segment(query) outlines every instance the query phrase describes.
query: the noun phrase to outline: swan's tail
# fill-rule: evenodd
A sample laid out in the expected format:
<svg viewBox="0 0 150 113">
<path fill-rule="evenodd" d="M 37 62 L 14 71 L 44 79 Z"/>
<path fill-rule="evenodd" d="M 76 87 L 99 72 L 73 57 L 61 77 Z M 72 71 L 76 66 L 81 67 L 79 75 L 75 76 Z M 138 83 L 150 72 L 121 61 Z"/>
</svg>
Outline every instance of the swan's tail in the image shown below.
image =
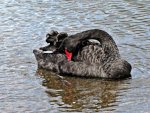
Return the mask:
<svg viewBox="0 0 150 113">
<path fill-rule="evenodd" d="M 131 66 L 127 61 L 122 59 L 119 59 L 117 60 L 111 64 L 107 70 L 107 72 L 106 72 L 110 79 L 111 78 L 119 79 L 123 78 L 127 78 L 131 77 L 131 71 L 132 67 Z"/>
</svg>

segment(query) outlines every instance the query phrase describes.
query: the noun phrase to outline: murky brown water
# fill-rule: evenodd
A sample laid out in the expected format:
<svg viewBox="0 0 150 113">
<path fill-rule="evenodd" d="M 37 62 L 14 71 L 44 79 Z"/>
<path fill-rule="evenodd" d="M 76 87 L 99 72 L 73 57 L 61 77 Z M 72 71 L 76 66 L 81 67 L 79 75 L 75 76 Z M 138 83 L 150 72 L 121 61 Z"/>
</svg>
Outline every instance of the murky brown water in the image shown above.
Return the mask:
<svg viewBox="0 0 150 113">
<path fill-rule="evenodd" d="M 35 0 L 34 2 L 30 0 L 1 0 L 0 3 L 0 87 L 0 113 L 47 113 L 54 112 L 52 113 L 67 112 L 105 112 L 112 113 L 116 112 L 125 113 L 146 113 L 150 112 L 150 0 L 136 0 L 132 1 L 128 0 L 100 0 L 96 1 L 86 0 L 77 1 L 71 0 Z M 133 68 L 132 73 L 132 79 L 120 81 L 106 81 L 98 79 L 87 79 L 71 77 L 62 77 L 43 70 L 37 70 L 37 65 L 32 50 L 46 44 L 44 40 L 45 34 L 52 29 L 60 31 L 64 31 L 71 34 L 94 28 L 103 29 L 113 36 L 119 48 L 121 55 L 131 63 Z"/>
</svg>

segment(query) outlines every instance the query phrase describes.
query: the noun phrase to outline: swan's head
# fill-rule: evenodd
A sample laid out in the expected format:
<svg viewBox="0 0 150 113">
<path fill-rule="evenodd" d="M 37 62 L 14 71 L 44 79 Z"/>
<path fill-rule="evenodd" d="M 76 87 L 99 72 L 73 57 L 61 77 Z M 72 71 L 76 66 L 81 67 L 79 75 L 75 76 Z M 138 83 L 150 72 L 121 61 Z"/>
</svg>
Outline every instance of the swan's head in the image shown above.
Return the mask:
<svg viewBox="0 0 150 113">
<path fill-rule="evenodd" d="M 60 46 L 59 50 L 64 52 L 62 53 L 65 53 L 67 58 L 68 58 L 68 61 L 70 61 L 73 57 L 77 55 L 80 50 L 84 47 L 88 45 L 94 45 L 92 44 L 100 45 L 101 47 L 101 43 L 97 40 L 93 39 L 89 39 L 85 40 L 80 39 L 69 36 L 70 37 L 68 37 L 65 39 L 63 41 Z"/>
<path fill-rule="evenodd" d="M 58 49 L 59 52 L 65 53 L 68 60 L 69 62 L 71 60 L 78 48 L 80 43 L 79 42 L 79 41 L 74 38 L 74 40 L 71 36 L 66 38 L 65 38 Z"/>
</svg>

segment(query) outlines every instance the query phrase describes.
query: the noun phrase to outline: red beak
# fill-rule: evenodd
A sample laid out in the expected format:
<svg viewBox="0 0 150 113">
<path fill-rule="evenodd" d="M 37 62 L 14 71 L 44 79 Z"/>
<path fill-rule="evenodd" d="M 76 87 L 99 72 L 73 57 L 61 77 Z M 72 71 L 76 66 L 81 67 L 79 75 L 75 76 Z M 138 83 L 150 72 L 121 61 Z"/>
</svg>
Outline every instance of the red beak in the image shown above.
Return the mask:
<svg viewBox="0 0 150 113">
<path fill-rule="evenodd" d="M 66 50 L 65 48 L 65 53 L 68 60 L 69 61 L 71 61 L 72 57 L 72 53 L 68 52 L 67 48 Z"/>
</svg>

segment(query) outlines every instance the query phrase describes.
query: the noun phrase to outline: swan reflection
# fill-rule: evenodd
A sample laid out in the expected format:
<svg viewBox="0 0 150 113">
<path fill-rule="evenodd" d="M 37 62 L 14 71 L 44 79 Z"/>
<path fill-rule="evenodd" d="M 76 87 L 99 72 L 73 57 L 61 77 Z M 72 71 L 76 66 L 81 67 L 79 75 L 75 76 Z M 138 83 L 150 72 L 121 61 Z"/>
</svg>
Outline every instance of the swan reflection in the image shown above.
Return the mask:
<svg viewBox="0 0 150 113">
<path fill-rule="evenodd" d="M 117 98 L 116 98 L 119 94 L 119 90 L 121 85 L 124 85 L 124 80 L 118 81 L 114 81 L 98 79 L 88 79 L 76 77 L 63 76 L 63 77 L 49 71 L 42 69 L 38 69 L 37 72 L 38 75 L 42 76 L 43 80 L 44 79 L 42 83 L 43 86 L 47 87 L 46 93 L 47 93 L 50 98 L 50 104 L 58 105 L 62 110 L 68 111 L 72 112 L 70 111 L 76 110 L 81 111 L 85 109 L 91 109 L 95 111 L 99 111 L 102 109 L 106 109 L 112 111 L 115 107 L 113 106 L 118 106 L 117 103 Z M 128 89 L 127 87 L 126 91 Z"/>
</svg>

